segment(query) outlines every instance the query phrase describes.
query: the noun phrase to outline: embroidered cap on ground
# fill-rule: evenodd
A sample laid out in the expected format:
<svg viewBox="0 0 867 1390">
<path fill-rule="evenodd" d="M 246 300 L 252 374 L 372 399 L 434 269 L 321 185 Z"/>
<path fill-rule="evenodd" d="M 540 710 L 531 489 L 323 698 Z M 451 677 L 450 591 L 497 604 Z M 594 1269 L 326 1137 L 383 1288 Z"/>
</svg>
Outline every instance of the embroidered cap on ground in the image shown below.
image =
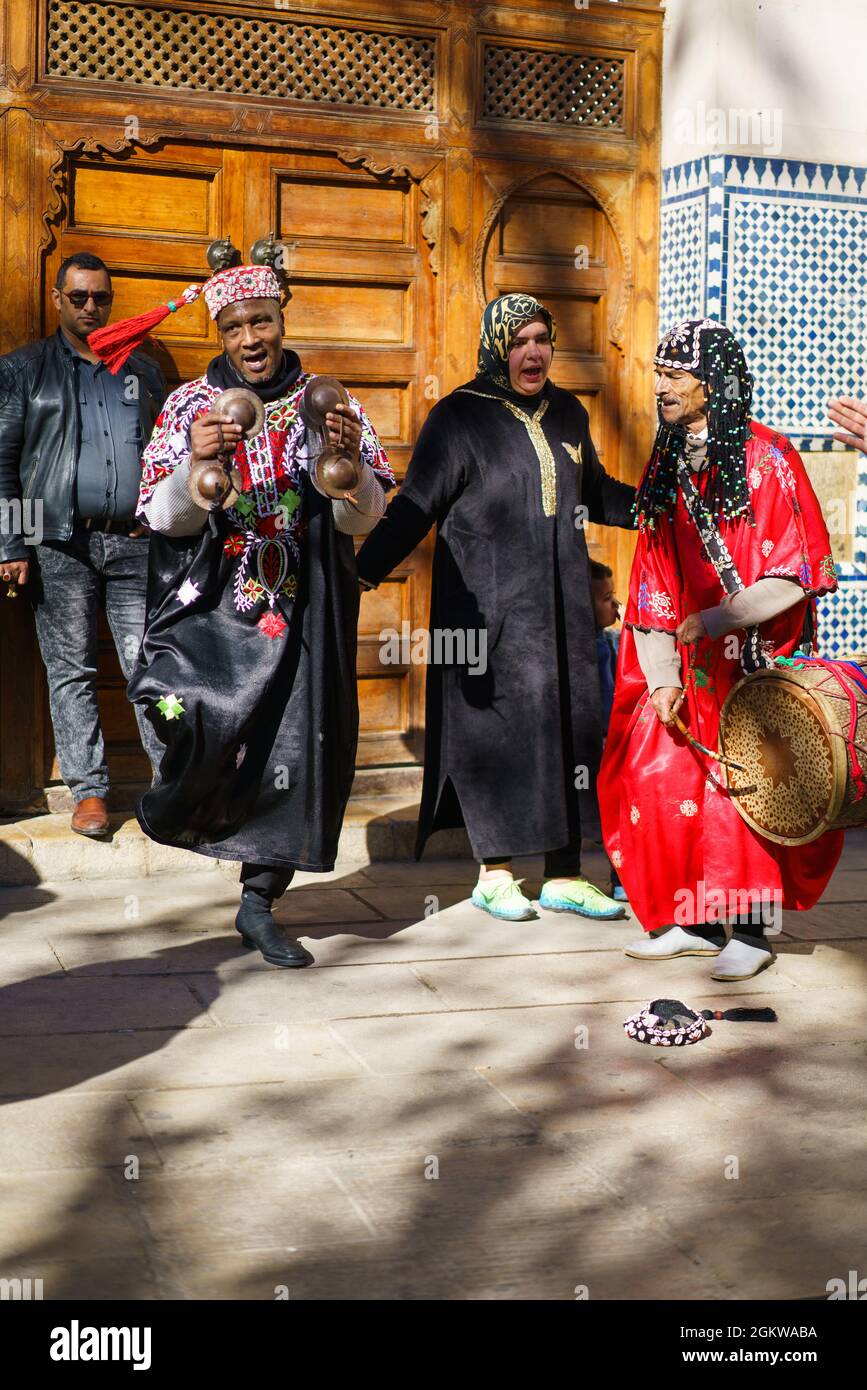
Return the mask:
<svg viewBox="0 0 867 1390">
<path fill-rule="evenodd" d="M 707 1019 L 749 1022 L 776 1022 L 778 1017 L 772 1008 L 735 1008 L 727 1010 L 694 1010 L 679 1000 L 657 999 L 625 1021 L 623 1026 L 627 1036 L 645 1044 L 670 1047 L 688 1045 L 699 1041 L 710 1034 Z"/>
</svg>

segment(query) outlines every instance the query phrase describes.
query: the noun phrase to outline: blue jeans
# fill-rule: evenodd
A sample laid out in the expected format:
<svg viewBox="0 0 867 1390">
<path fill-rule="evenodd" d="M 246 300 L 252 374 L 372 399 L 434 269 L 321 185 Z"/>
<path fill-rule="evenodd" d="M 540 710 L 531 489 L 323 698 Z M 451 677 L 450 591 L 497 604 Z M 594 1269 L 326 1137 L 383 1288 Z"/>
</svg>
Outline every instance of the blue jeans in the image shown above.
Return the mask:
<svg viewBox="0 0 867 1390">
<path fill-rule="evenodd" d="M 98 608 L 104 606 L 124 676 L 129 679 L 138 654 L 145 621 L 148 556 L 147 538 L 130 539 L 123 531 L 115 534 L 93 533 L 77 523 L 70 541 L 47 541 L 38 548 L 33 594 L 37 635 L 48 683 L 50 708 L 60 772 L 77 803 L 87 797 L 106 797 L 110 785 L 96 695 Z M 142 742 L 153 766 L 157 767 L 164 751 L 149 722 L 135 709 Z"/>
</svg>

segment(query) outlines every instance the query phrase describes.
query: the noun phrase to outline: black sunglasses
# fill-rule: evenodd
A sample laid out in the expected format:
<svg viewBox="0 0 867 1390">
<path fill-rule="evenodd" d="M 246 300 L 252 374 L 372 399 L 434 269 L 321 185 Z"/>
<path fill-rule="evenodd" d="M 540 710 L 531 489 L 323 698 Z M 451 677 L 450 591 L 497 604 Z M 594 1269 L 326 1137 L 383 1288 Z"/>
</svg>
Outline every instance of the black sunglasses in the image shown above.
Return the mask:
<svg viewBox="0 0 867 1390">
<path fill-rule="evenodd" d="M 60 289 L 61 294 L 68 298 L 71 304 L 78 309 L 84 308 L 91 299 L 97 307 L 101 308 L 110 305 L 113 299 L 113 291 L 102 291 L 93 293 L 81 291 L 66 292 Z"/>
</svg>

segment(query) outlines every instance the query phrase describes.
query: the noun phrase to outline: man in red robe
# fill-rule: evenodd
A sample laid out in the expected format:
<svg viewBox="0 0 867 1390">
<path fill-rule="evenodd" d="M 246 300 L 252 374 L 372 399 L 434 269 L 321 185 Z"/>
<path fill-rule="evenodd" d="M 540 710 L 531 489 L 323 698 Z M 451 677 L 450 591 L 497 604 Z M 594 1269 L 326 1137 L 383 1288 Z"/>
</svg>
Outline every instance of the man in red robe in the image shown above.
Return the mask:
<svg viewBox="0 0 867 1390">
<path fill-rule="evenodd" d="M 815 627 L 815 598 L 837 587 L 828 533 L 801 459 L 787 439 L 749 418 L 753 384 L 740 346 L 729 330 L 710 320 L 694 320 L 670 330 L 657 350 L 655 390 L 661 426 L 636 498 L 639 533 L 621 642 L 613 711 L 598 783 L 605 845 L 647 936 L 626 949 L 629 956 L 663 960 L 682 955 L 715 956 L 712 979 L 748 979 L 774 960 L 764 929 L 778 919 L 779 908 L 809 909 L 823 893 L 842 850 L 842 831 L 794 849 L 762 838 L 740 818 L 729 796 L 718 764 L 692 747 L 673 724 L 676 713 L 698 741 L 716 750 L 721 708 L 731 688 L 747 673 L 810 643 Z"/>
</svg>

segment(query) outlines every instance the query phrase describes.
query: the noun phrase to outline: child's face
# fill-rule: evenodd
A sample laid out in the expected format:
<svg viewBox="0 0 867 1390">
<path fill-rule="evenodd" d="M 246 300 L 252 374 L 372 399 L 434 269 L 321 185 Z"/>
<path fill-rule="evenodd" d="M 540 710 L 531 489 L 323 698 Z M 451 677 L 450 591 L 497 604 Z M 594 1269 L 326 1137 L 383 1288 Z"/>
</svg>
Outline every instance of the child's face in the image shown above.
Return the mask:
<svg viewBox="0 0 867 1390">
<path fill-rule="evenodd" d="M 592 581 L 592 592 L 596 625 L 600 630 L 613 625 L 619 620 L 619 602 L 615 596 L 613 579 L 607 578 Z"/>
</svg>

